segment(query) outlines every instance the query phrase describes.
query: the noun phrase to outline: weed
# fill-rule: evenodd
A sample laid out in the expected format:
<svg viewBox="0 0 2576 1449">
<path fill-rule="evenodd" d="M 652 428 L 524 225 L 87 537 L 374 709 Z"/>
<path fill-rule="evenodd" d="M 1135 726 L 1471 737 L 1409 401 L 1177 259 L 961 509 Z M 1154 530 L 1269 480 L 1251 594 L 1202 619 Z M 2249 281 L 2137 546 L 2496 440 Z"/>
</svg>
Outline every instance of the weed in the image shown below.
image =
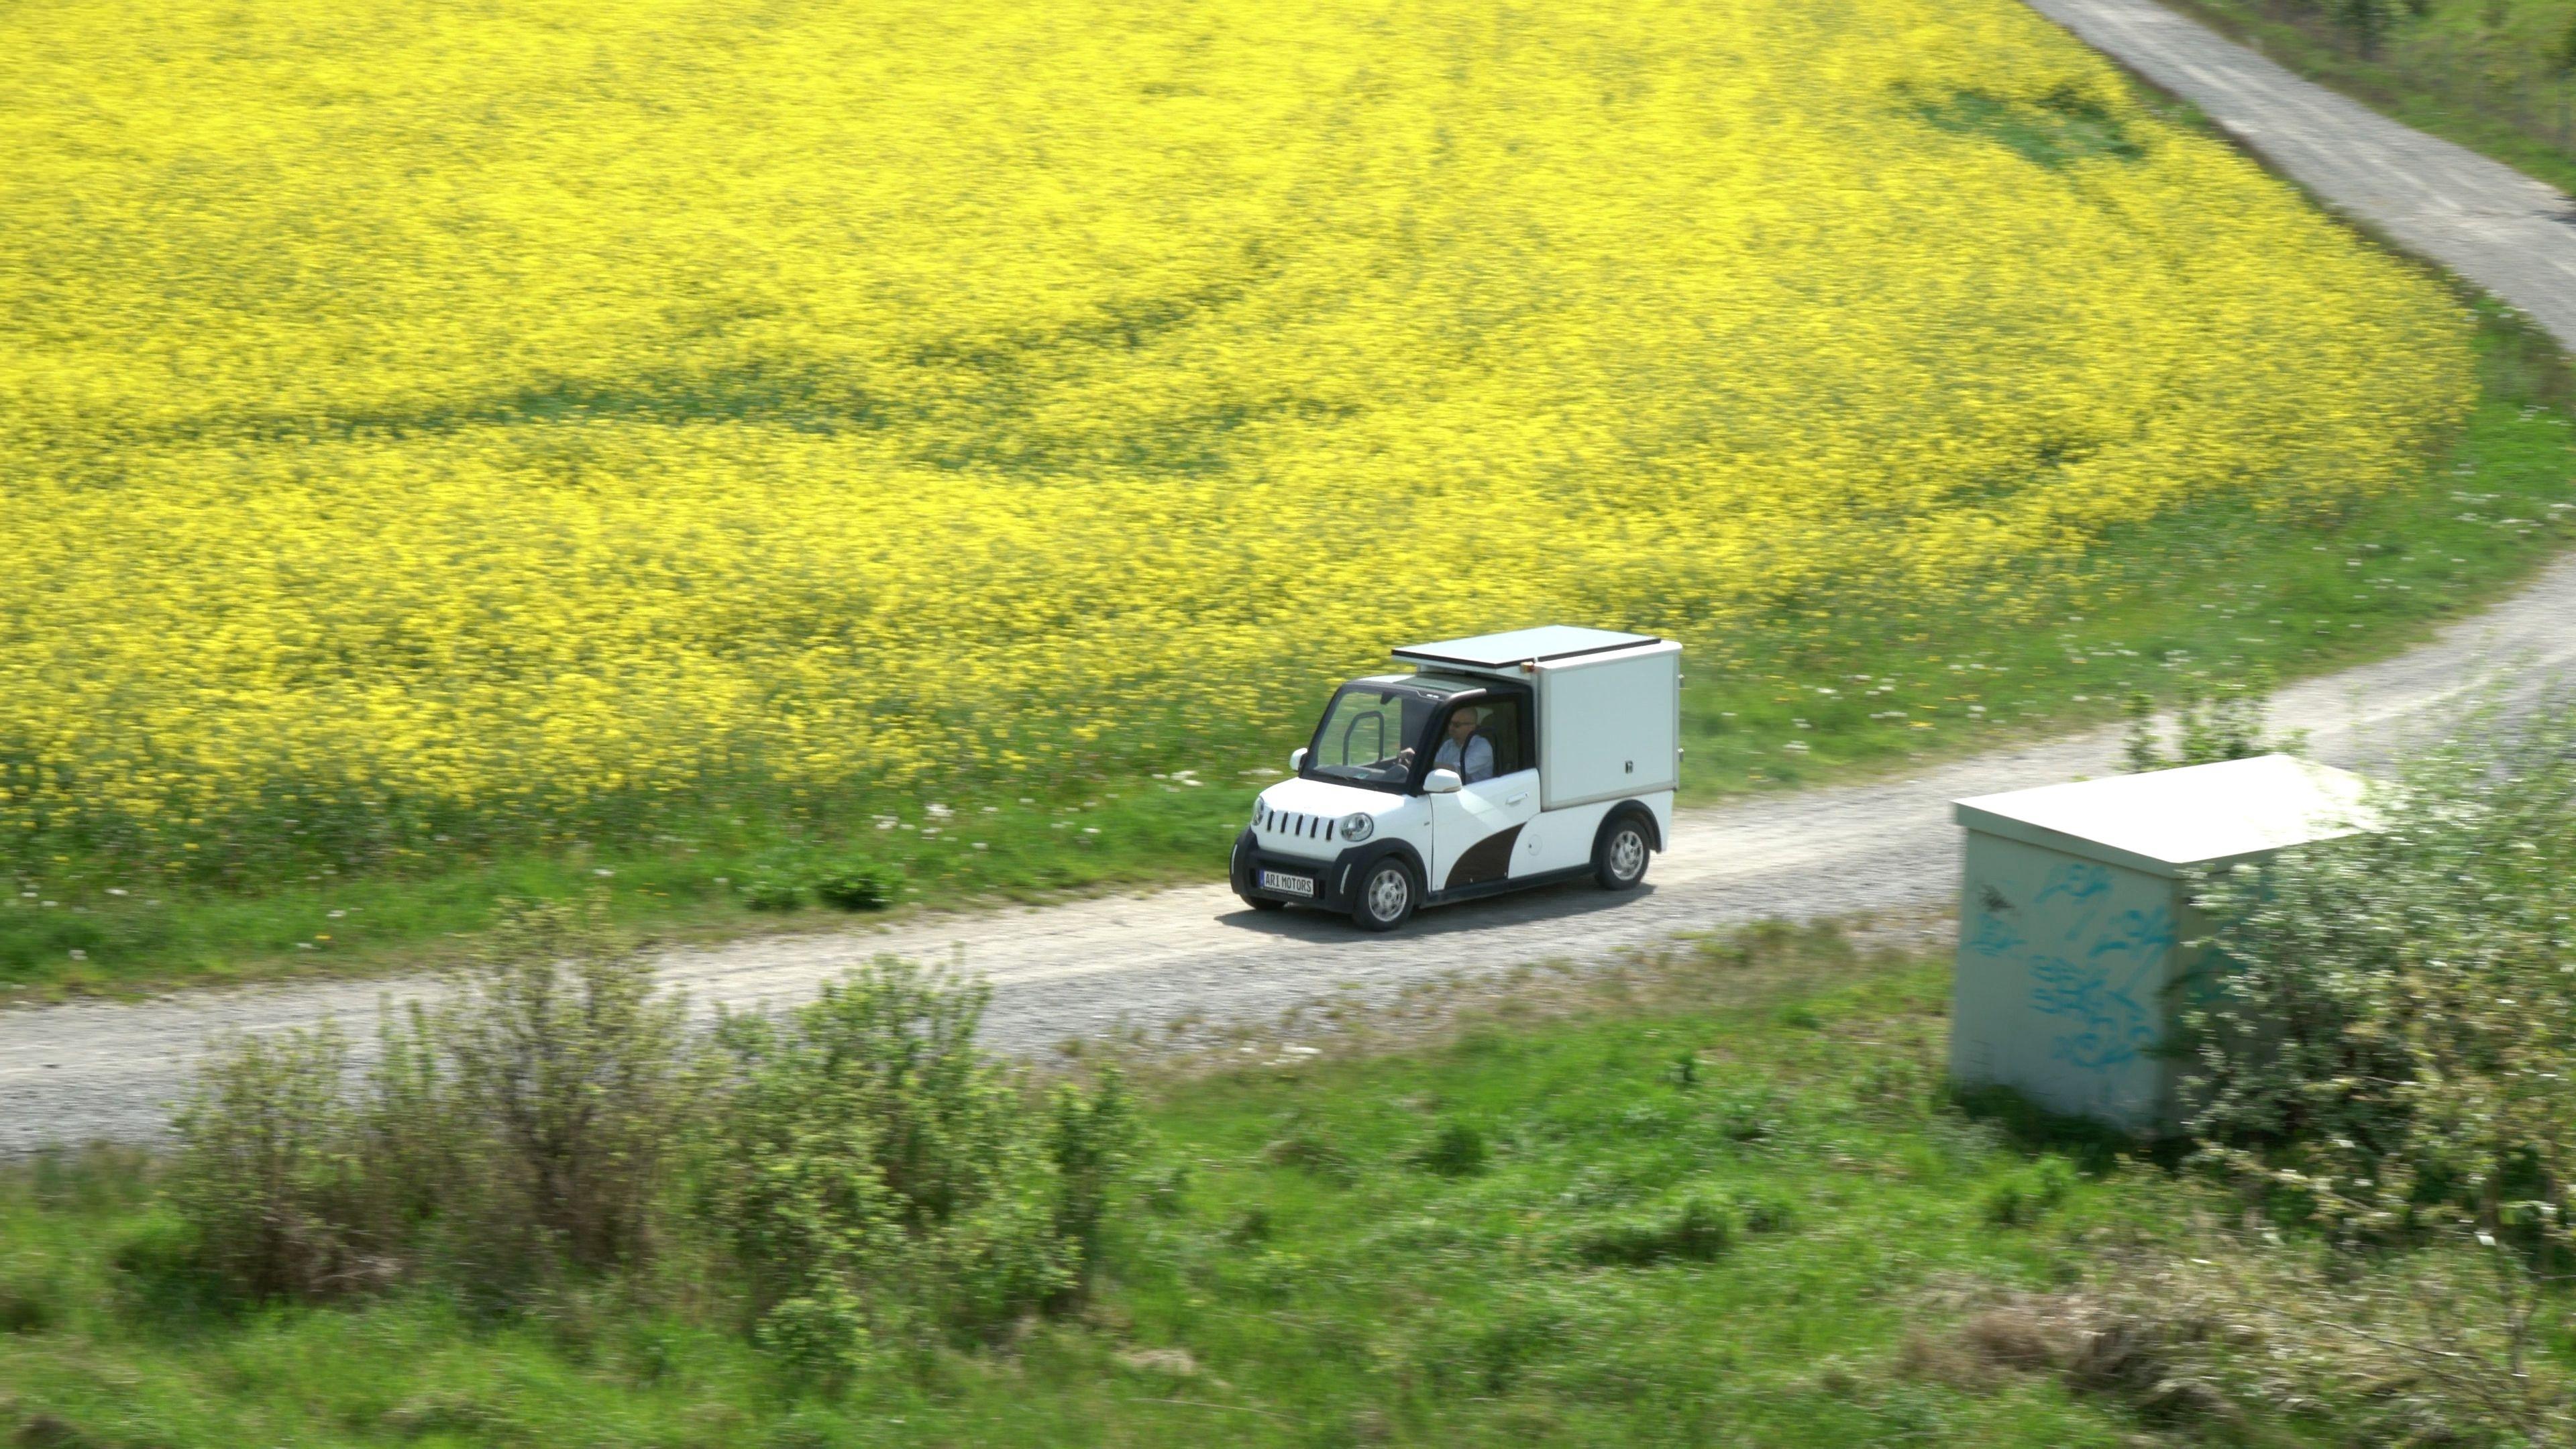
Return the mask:
<svg viewBox="0 0 2576 1449">
<path fill-rule="evenodd" d="M 1733 1234 L 1724 1211 L 1696 1195 L 1662 1213 L 1619 1220 L 1581 1231 L 1575 1239 L 1575 1251 L 1580 1260 L 1597 1265 L 1646 1266 L 1668 1261 L 1702 1262 L 1717 1258 L 1730 1244 Z"/>
<path fill-rule="evenodd" d="M 2064 1203 L 2078 1182 L 2072 1163 L 2054 1155 L 2045 1157 L 2030 1168 L 1990 1186 L 1980 1205 L 1984 1219 L 2000 1227 L 2025 1227 L 2035 1224 L 2046 1214 Z"/>
<path fill-rule="evenodd" d="M 1484 1133 L 1472 1124 L 1453 1120 L 1441 1125 L 1429 1140 L 1414 1151 L 1411 1160 L 1424 1171 L 1447 1177 L 1473 1176 L 1485 1170 L 1490 1154 Z"/>
<path fill-rule="evenodd" d="M 880 910 L 892 903 L 896 881 L 887 873 L 874 868 L 845 866 L 827 870 L 816 877 L 813 886 L 815 897 L 824 904 L 843 911 L 858 912 Z"/>
</svg>

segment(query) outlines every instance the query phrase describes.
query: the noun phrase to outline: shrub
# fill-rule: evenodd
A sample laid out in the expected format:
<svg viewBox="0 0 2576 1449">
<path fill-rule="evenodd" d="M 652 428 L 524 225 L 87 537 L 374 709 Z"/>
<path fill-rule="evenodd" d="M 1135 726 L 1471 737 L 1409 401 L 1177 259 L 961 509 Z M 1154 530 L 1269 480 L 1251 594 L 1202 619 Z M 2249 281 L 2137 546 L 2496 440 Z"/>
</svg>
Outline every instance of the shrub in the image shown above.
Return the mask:
<svg viewBox="0 0 2576 1449">
<path fill-rule="evenodd" d="M 894 960 L 881 960 L 825 987 L 818 1000 L 784 1017 L 731 1016 L 717 1030 L 731 1072 L 730 1091 L 712 1138 L 699 1209 L 749 1278 L 757 1337 L 807 1372 L 837 1379 L 881 1351 L 988 1332 L 1075 1289 L 1124 1144 L 1127 1109 L 1114 1081 L 1088 1100 L 1059 1094 L 1052 1115 L 1032 1110 L 1018 1079 L 972 1044 L 988 992 Z"/>
<path fill-rule="evenodd" d="M 653 994 L 651 965 L 608 941 L 596 903 L 511 909 L 445 1007 L 383 1018 L 378 1059 L 353 1092 L 347 1042 L 337 1027 L 217 1040 L 174 1124 L 180 1146 L 169 1201 L 194 1232 L 202 1264 L 245 1297 L 315 1297 L 386 1283 L 440 1249 L 466 1289 L 508 1298 L 527 1285 L 531 1269 L 558 1256 L 583 1268 L 634 1260 L 644 1250 L 672 1130 L 687 1095 L 682 1004 Z"/>
<path fill-rule="evenodd" d="M 478 1142 L 474 1155 L 489 1176 L 486 1204 L 538 1230 L 574 1264 L 590 1268 L 635 1259 L 645 1250 L 652 1207 L 684 1097 L 685 1007 L 677 996 L 655 994 L 652 963 L 610 941 L 599 906 L 547 904 L 515 910 L 492 935 L 457 997 L 419 1040 L 411 1076 L 379 1080 L 379 1110 L 416 1100 L 434 1114 L 436 1097 Z M 442 1054 L 450 1072 L 444 1084 L 426 1075 Z"/>
<path fill-rule="evenodd" d="M 755 911 L 786 912 L 798 909 L 803 903 L 803 889 L 795 881 L 776 874 L 763 874 L 744 881 L 740 887 L 746 905 Z"/>
<path fill-rule="evenodd" d="M 2576 963 L 2576 725 L 2560 699 L 2516 731 L 2475 720 L 2455 741 L 2425 754 L 2377 802 L 2381 828 L 2215 877 L 2202 890 L 2202 908 L 2220 922 L 2212 946 L 2230 966 L 2224 995 L 2186 1016 L 2198 1050 L 2192 1129 L 2202 1165 L 2319 1224 L 2345 1248 L 2428 1245 L 2490 1259 L 2508 1290 L 2510 1381 L 2538 1393 L 2522 1355 L 2570 1327 L 2567 1301 L 2550 1287 L 2576 1255 Z M 2445 1330 L 2420 1324 L 2426 1365 L 2446 1363 Z M 2541 1410 L 2524 1403 L 2508 1418 L 2519 1433 Z"/>
<path fill-rule="evenodd" d="M 196 1248 L 205 1264 L 247 1297 L 322 1297 L 381 1281 L 387 1270 L 343 1088 L 349 1058 L 345 1036 L 328 1022 L 318 1028 L 289 1030 L 268 1038 L 232 1033 L 218 1037 L 172 1122 L 178 1148 L 169 1186 L 170 1203 L 196 1235 Z"/>
<path fill-rule="evenodd" d="M 1071 1251 L 1076 1289 L 1087 1286 L 1090 1270 L 1098 1256 L 1100 1231 L 1114 1187 L 1131 1163 L 1137 1130 L 1133 1106 L 1119 1074 L 1113 1069 L 1104 1072 L 1097 1088 L 1088 1094 L 1069 1084 L 1059 1085 L 1051 1095 L 1051 1118 L 1045 1146 L 1057 1183 L 1054 1227 L 1057 1238 Z"/>
<path fill-rule="evenodd" d="M 2130 772 L 2143 772 L 2246 758 L 2300 746 L 2304 732 L 2276 736 L 2267 733 L 2268 684 L 2229 682 L 2214 686 L 2197 677 L 2187 681 L 2175 714 L 2173 748 L 2169 754 L 2157 739 L 2154 698 L 2144 691 L 2131 692 L 2124 704 L 2129 726 L 2124 742 L 2125 761 Z"/>
<path fill-rule="evenodd" d="M 2197 1044 L 2199 1109 L 2190 1127 L 2210 1148 L 2204 1161 L 2263 1174 L 2336 1223 L 2364 1231 L 2455 1221 L 2502 1234 L 2531 1212 L 2552 1217 L 2576 1172 L 2576 1088 L 2565 1068 L 2576 1048 L 2576 744 L 2576 726 L 2560 716 L 2518 737 L 2480 730 L 2427 755 L 2378 800 L 2382 829 L 2303 849 L 2258 871 L 2238 868 L 2204 884 L 2201 904 L 2220 924 L 2212 944 L 2231 965 L 2226 994 L 2188 1017 Z"/>
</svg>

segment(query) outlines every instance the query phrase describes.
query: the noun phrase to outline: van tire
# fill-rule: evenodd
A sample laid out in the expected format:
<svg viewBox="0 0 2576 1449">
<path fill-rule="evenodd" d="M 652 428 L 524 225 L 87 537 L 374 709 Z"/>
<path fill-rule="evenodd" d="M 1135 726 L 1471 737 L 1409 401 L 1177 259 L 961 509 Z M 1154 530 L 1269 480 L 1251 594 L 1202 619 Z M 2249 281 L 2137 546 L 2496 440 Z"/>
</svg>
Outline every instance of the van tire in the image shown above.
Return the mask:
<svg viewBox="0 0 2576 1449">
<path fill-rule="evenodd" d="M 1634 810 L 1614 814 L 1603 825 L 1592 856 L 1596 882 L 1605 890 L 1622 891 L 1633 889 L 1644 880 L 1652 852 L 1653 831 L 1649 820 Z"/>
<path fill-rule="evenodd" d="M 1421 886 L 1410 866 L 1398 856 L 1386 856 L 1370 864 L 1363 872 L 1352 897 L 1351 914 L 1359 928 L 1375 932 L 1393 931 L 1409 919 L 1420 902 Z"/>
</svg>

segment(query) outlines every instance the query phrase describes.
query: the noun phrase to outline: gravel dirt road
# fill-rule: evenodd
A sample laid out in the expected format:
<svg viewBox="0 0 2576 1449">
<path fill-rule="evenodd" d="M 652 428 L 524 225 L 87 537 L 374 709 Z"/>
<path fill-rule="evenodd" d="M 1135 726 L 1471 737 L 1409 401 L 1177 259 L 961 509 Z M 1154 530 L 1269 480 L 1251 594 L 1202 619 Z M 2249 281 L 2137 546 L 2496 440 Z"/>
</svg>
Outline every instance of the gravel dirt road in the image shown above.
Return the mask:
<svg viewBox="0 0 2576 1449">
<path fill-rule="evenodd" d="M 1684 931 L 1769 916 L 1810 917 L 1943 908 L 1955 887 L 1957 843 L 1946 804 L 1957 797 L 2110 772 L 2116 765 L 2118 732 L 2107 730 L 1939 766 L 1902 778 L 1685 812 L 1645 891 L 1614 897 L 1582 885 L 1430 912 L 1396 935 L 1372 938 L 1316 914 L 1255 915 L 1215 885 L 1028 910 L 925 919 L 878 931 L 748 942 L 670 955 L 664 974 L 702 1006 L 796 1000 L 827 976 L 879 952 L 956 961 L 995 985 L 987 1038 L 1003 1049 L 1031 1051 L 1070 1037 L 1198 1019 L 1257 1021 L 1324 997 L 1384 1000 L 1411 982 L 1553 958 L 1590 959 Z M 2576 235 L 2567 198 L 2456 147 L 2412 133 L 2140 0 L 2032 0 L 2036 8 L 2208 112 L 2318 194 L 2512 301 L 2576 347 Z M 435 996 L 434 978 L 198 993 L 139 1004 L 84 1003 L 0 1012 L 0 1156 L 87 1139 L 149 1140 L 164 1131 L 167 1105 L 211 1030 L 270 1031 L 334 1016 L 364 1034 L 381 999 Z M 2475 689 L 2526 701 L 2576 668 L 2576 558 L 2568 558 L 2504 604 L 2398 659 L 2299 684 L 2275 697 L 2275 725 L 2309 730 L 2311 754 L 2364 768 L 2403 753 L 2409 736 Z"/>
<path fill-rule="evenodd" d="M 1066 1038 L 1189 1020 L 1260 1021 L 1322 997 L 1384 1001 L 1410 983 L 1554 958 L 1589 959 L 1686 931 L 1770 916 L 1809 917 L 1943 908 L 1955 889 L 1958 844 L 1946 805 L 1960 796 L 2048 783 L 2116 769 L 2120 734 L 2109 729 L 1929 768 L 1914 776 L 1684 812 L 1642 891 L 1612 896 L 1584 883 L 1429 912 L 1395 935 L 1364 936 L 1343 920 L 1310 913 L 1254 914 L 1213 884 L 1036 909 L 923 919 L 876 931 L 753 941 L 668 955 L 663 973 L 702 1007 L 799 1000 L 820 980 L 880 952 L 958 962 L 995 986 L 987 1039 L 1006 1050 L 1038 1051 Z M 80 1003 L 0 1013 L 0 1157 L 85 1139 L 148 1140 L 164 1129 L 166 1105 L 211 1030 L 269 1031 L 333 1016 L 364 1035 L 381 999 L 435 996 L 434 978 L 194 993 L 138 1004 Z M 2313 755 L 2364 767 L 2402 754 L 2411 733 L 2478 688 L 2529 701 L 2555 676 L 2576 677 L 2576 558 L 2565 559 L 2507 603 L 2394 660 L 2302 683 L 2275 696 L 2275 726 L 2308 729 Z"/>
</svg>

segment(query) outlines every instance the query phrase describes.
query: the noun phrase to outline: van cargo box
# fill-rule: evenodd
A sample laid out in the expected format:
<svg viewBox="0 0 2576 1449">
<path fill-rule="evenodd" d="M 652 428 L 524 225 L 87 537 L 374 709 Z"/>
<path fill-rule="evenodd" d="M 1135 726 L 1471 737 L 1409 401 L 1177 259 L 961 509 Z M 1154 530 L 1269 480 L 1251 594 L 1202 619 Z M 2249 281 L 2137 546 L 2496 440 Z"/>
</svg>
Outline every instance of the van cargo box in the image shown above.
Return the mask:
<svg viewBox="0 0 2576 1449">
<path fill-rule="evenodd" d="M 1553 810 L 1602 800 L 1673 790 L 1678 786 L 1680 643 L 1649 636 L 1564 626 L 1548 627 L 1399 648 L 1392 656 L 1425 672 L 1491 675 L 1531 684 L 1535 689 L 1542 809 Z"/>
</svg>

